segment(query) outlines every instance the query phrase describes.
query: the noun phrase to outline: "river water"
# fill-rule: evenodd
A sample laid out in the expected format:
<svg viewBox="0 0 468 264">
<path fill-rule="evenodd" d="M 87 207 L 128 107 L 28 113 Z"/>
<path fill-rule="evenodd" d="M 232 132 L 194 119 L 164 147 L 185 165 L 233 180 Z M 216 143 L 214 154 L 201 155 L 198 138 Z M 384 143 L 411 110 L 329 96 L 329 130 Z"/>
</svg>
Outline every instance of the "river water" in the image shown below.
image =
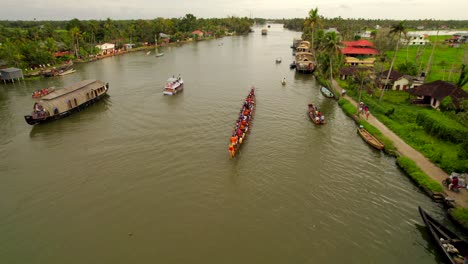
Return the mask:
<svg viewBox="0 0 468 264">
<path fill-rule="evenodd" d="M 443 210 L 421 193 L 397 167 L 394 159 L 372 149 L 357 135 L 355 123 L 345 115 L 335 101 L 325 98 L 311 75 L 299 75 L 288 68 L 293 58 L 289 46 L 300 33 L 284 30 L 281 25 L 272 25 L 267 36 L 261 36 L 259 27 L 249 36 L 230 37 L 166 48 L 162 57 L 137 52 L 76 66 L 77 72 L 72 75 L 0 86 L 0 263 L 354 263 L 439 263 L 440 259 L 429 237 L 417 210 L 419 204 L 439 219 L 445 219 Z M 33 127 L 26 124 L 22 116 L 32 111 L 31 91 L 48 86 L 61 87 L 83 79 L 99 79 L 110 83 L 109 97 L 85 110 L 64 119 Z M 239 155 L 231 161 L 227 148 L 231 131 L 242 103 L 252 85 L 257 86 L 257 108 L 251 132 Z M 166 78 L 179 74 L 185 79 L 185 92 L 172 97 L 161 95 Z M 312 124 L 306 114 L 308 101 L 317 104 L 329 122 L 319 127 Z M 283 63 L 275 64 L 276 57 L 282 57 Z M 288 85 L 279 83 L 284 76 Z"/>
</svg>

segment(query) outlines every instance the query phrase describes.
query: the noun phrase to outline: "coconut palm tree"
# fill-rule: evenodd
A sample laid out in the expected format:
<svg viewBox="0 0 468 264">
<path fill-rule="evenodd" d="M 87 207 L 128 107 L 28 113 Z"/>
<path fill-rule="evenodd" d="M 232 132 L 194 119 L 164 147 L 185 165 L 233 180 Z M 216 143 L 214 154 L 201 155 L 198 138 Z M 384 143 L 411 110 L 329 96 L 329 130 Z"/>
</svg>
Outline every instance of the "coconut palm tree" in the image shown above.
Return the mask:
<svg viewBox="0 0 468 264">
<path fill-rule="evenodd" d="M 311 50 L 315 58 L 314 40 L 314 37 L 315 29 L 318 23 L 319 23 L 318 8 L 314 8 L 316 9 L 311 9 L 309 12 L 309 18 L 311 30 Z"/>
<path fill-rule="evenodd" d="M 461 88 L 467 84 L 468 82 L 468 69 L 465 64 L 462 64 L 461 69 L 460 75 L 456 83 L 456 86 L 460 88 Z"/>
<path fill-rule="evenodd" d="M 71 31 L 69 31 L 72 38 L 74 49 L 75 57 L 78 58 L 79 58 L 79 42 L 81 35 L 80 29 L 78 27 L 74 27 L 69 30 Z"/>
<path fill-rule="evenodd" d="M 394 64 L 398 50 L 400 40 L 402 35 L 406 35 L 406 29 L 404 25 L 404 21 L 402 21 L 397 24 L 392 25 L 391 28 L 390 33 L 394 35 L 398 35 L 396 43 L 395 50 L 393 58 L 391 62 L 390 68 L 387 75 L 383 88 L 380 95 L 379 102 L 381 102 L 386 86 L 388 83 Z"/>
<path fill-rule="evenodd" d="M 324 40 L 324 47 L 323 45 L 324 50 L 328 53 L 330 66 L 330 82 L 331 87 L 335 87 L 333 85 L 333 58 L 337 57 L 340 54 L 342 46 L 341 43 L 341 39 L 334 31 L 326 33 Z"/>
<path fill-rule="evenodd" d="M 358 102 L 361 102 L 361 95 L 364 84 L 368 83 L 370 81 L 369 74 L 370 76 L 370 72 L 367 70 L 363 71 L 359 70 L 357 70 L 353 76 L 354 81 L 357 83 L 359 83 L 358 98 Z M 357 114 L 359 113 L 359 109 L 357 109 Z"/>
</svg>

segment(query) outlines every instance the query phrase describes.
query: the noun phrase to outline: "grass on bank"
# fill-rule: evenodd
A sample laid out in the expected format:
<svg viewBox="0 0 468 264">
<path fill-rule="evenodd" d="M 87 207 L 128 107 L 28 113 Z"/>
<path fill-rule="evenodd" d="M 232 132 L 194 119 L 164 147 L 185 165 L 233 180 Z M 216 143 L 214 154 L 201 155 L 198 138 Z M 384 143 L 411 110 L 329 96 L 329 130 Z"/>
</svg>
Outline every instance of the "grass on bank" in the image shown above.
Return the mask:
<svg viewBox="0 0 468 264">
<path fill-rule="evenodd" d="M 385 152 L 391 154 L 395 153 L 396 149 L 392 141 L 386 137 L 376 128 L 364 119 L 360 119 L 358 122 L 360 126 L 361 125 L 370 133 L 383 143 L 385 147 Z M 351 117 L 357 113 L 357 108 L 352 103 L 345 99 L 341 98 L 338 102 L 338 103 L 346 114 Z"/>
<path fill-rule="evenodd" d="M 468 226 L 468 209 L 461 207 L 455 207 L 451 213 L 452 217 L 453 217 L 458 221 L 464 226 Z"/>
<path fill-rule="evenodd" d="M 464 172 L 468 172 L 468 150 L 464 148 L 468 145 L 462 143 L 449 141 L 440 136 L 435 136 L 435 133 L 432 134 L 424 128 L 424 124 L 420 125 L 417 122 L 418 115 L 429 115 L 434 120 L 445 127 L 467 133 L 468 128 L 455 121 L 447 115 L 434 109 L 411 105 L 409 94 L 401 91 L 385 91 L 382 102 L 378 102 L 380 91 L 376 91 L 373 97 L 363 92 L 361 101 L 368 105 L 372 114 L 406 142 L 408 144 L 420 152 L 434 163 L 439 165 L 445 172 L 450 173 L 453 171 Z M 346 85 L 343 88 L 347 89 L 347 94 L 357 100 L 358 96 L 358 92 L 356 87 L 345 82 L 341 82 L 340 85 Z"/>
<path fill-rule="evenodd" d="M 408 158 L 403 156 L 397 158 L 397 163 L 401 169 L 403 169 L 410 177 L 412 179 L 420 186 L 424 186 L 426 187 L 433 192 L 443 192 L 444 190 L 440 183 L 436 181 L 431 178 L 420 169 L 415 163 L 415 162 Z"/>
<path fill-rule="evenodd" d="M 425 82 L 429 82 L 437 80 L 443 80 L 453 82 L 455 82 L 459 76 L 459 70 L 464 59 L 464 55 L 468 50 L 468 44 L 464 44 L 457 48 L 450 47 L 444 40 L 452 37 L 450 36 L 438 36 L 438 40 L 435 48 L 430 69 Z M 429 45 L 421 46 L 401 46 L 398 52 L 394 66 L 397 71 L 399 65 L 407 61 L 413 63 L 421 71 L 425 71 L 427 67 L 433 47 L 433 45 L 436 36 L 430 36 L 429 39 L 431 41 Z M 394 51 L 386 52 L 388 59 L 384 66 L 384 70 L 389 68 Z M 376 65 L 376 69 L 381 69 L 381 65 Z"/>
</svg>

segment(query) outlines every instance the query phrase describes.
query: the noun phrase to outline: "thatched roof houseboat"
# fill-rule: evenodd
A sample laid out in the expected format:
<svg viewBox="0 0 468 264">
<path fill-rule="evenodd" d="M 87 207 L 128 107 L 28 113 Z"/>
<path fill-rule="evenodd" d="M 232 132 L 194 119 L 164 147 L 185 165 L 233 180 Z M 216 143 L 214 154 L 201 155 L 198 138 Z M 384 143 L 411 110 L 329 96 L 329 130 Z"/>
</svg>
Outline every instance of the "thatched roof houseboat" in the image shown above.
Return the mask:
<svg viewBox="0 0 468 264">
<path fill-rule="evenodd" d="M 310 47 L 311 46 L 309 41 L 301 41 L 297 47 L 296 48 L 296 53 L 303 52 L 311 52 Z"/>
<path fill-rule="evenodd" d="M 45 95 L 34 98 L 35 103 L 31 115 L 26 115 L 25 119 L 28 124 L 33 125 L 58 119 L 70 115 L 70 114 L 81 110 L 101 99 L 105 94 L 106 96 L 109 87 L 108 83 L 105 83 L 99 80 L 84 80 L 66 87 L 59 89 L 55 89 Z"/>
<path fill-rule="evenodd" d="M 315 62 L 310 47 L 310 42 L 308 41 L 301 41 L 297 47 L 296 49 L 295 58 L 296 70 L 297 72 L 306 73 L 312 73 L 315 69 Z"/>
<path fill-rule="evenodd" d="M 314 62 L 312 53 L 308 52 L 297 52 L 295 62 L 296 60 L 296 70 L 297 72 L 306 73 L 312 73 L 315 69 L 315 60 Z"/>
</svg>

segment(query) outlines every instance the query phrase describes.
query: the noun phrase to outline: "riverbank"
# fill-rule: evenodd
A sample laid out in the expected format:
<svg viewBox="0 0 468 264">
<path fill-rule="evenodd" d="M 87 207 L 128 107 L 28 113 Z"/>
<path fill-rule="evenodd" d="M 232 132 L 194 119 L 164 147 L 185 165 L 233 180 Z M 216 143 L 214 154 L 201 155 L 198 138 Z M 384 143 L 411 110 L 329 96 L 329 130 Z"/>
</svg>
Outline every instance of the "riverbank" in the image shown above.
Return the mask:
<svg viewBox="0 0 468 264">
<path fill-rule="evenodd" d="M 448 177 L 448 174 L 426 158 L 426 157 L 406 143 L 397 135 L 381 122 L 371 113 L 365 121 L 367 122 L 376 128 L 387 138 L 391 140 L 396 150 L 395 155 L 397 157 L 406 157 L 409 159 L 425 174 L 440 185 L 443 180 Z M 439 193 L 430 191 L 428 187 L 423 187 L 426 193 L 436 200 L 441 194 L 443 201 L 451 207 L 461 207 L 463 212 L 468 206 L 468 192 L 463 189 L 458 193 L 452 192 L 445 192 Z M 457 209 L 453 210 L 449 210 L 450 216 L 467 230 L 468 230 L 468 223 L 465 214 L 454 213 Z M 334 80 L 332 88 L 336 94 L 340 94 L 343 88 Z M 351 97 L 347 95 L 341 96 L 341 97 L 351 103 L 353 106 L 358 107 L 358 103 Z M 354 119 L 358 122 L 365 118 L 354 115 Z M 410 173 L 406 170 L 405 169 L 406 174 Z"/>
</svg>

